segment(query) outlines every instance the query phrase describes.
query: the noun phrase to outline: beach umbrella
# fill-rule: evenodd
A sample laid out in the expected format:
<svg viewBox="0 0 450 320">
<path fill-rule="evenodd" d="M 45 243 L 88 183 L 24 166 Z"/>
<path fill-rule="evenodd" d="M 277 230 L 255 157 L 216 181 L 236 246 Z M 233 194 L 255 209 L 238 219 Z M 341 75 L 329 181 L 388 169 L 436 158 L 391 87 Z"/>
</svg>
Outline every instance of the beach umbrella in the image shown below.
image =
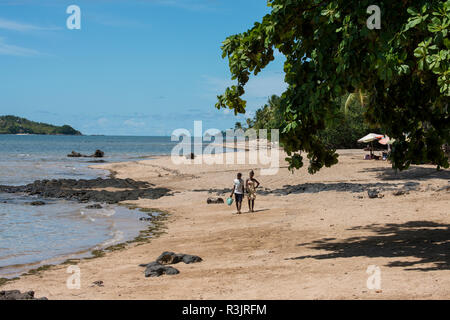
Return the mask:
<svg viewBox="0 0 450 320">
<path fill-rule="evenodd" d="M 357 142 L 362 143 L 368 143 L 377 140 L 382 139 L 384 136 L 380 134 L 372 133 L 370 133 L 357 141 Z"/>
<path fill-rule="evenodd" d="M 383 145 L 393 144 L 395 140 L 393 139 L 391 139 L 387 136 L 385 136 L 385 137 L 379 140 L 378 142 Z"/>
</svg>

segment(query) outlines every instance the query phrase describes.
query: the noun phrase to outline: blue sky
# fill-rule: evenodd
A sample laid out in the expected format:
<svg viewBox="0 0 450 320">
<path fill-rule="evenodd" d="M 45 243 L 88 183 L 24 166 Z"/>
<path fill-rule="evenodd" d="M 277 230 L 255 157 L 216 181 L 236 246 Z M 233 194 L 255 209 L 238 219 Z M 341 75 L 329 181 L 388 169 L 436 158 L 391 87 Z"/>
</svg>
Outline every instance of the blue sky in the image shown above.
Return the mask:
<svg viewBox="0 0 450 320">
<path fill-rule="evenodd" d="M 216 98 L 231 83 L 227 59 L 221 59 L 221 43 L 227 36 L 245 31 L 270 11 L 265 0 L 80 0 L 0 0 L 0 115 L 13 114 L 33 120 L 58 124 L 69 124 L 87 134 L 128 135 L 170 135 L 175 128 L 193 129 L 193 120 L 202 120 L 204 129 L 211 128 L 226 129 L 252 115 L 273 94 L 281 94 L 286 86 L 283 80 L 283 59 L 279 57 L 265 70 L 248 84 L 246 96 L 248 103 L 248 112 L 246 116 L 236 117 L 233 112 L 214 109 Z M 67 7 L 74 4 L 81 8 L 81 30 L 66 29 Z"/>
</svg>

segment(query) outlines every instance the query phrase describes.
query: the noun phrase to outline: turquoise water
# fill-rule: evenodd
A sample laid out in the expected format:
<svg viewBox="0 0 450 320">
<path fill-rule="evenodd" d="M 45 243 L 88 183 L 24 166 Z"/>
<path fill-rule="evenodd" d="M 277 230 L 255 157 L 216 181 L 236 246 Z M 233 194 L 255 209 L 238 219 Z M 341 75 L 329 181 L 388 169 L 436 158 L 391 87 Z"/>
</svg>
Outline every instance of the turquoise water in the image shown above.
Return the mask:
<svg viewBox="0 0 450 320">
<path fill-rule="evenodd" d="M 134 238 L 148 224 L 138 220 L 143 214 L 137 210 L 130 210 L 123 207 L 110 205 L 98 210 L 85 209 L 86 204 L 57 200 L 45 200 L 48 205 L 37 207 L 31 206 L 27 203 L 37 199 L 23 195 L 0 193 L 0 277 L 11 277 L 39 264 L 59 262 L 68 258 L 81 255 L 92 249 L 104 247 Z M 48 136 L 30 135 L 26 136 L 0 135 L 0 185 L 22 185 L 41 179 L 65 178 L 88 179 L 107 176 L 108 172 L 88 168 L 93 158 L 68 158 L 67 156 L 72 150 L 85 154 L 93 154 L 97 148 L 105 152 L 104 162 L 136 161 L 154 155 L 169 155 L 176 142 L 170 142 L 170 137 L 123 137 L 101 136 Z"/>
</svg>

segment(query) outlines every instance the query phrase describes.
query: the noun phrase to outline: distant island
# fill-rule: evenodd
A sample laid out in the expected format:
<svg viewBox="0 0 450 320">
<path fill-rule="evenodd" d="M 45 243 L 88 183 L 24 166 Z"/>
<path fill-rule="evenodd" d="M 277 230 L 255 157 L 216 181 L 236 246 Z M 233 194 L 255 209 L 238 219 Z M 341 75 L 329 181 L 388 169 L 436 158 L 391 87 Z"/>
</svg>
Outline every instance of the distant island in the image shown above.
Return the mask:
<svg viewBox="0 0 450 320">
<path fill-rule="evenodd" d="M 58 126 L 51 125 L 49 124 L 31 121 L 27 119 L 9 115 L 4 116 L 0 116 L 0 134 L 30 134 L 53 135 L 82 135 L 80 132 L 68 125 Z"/>
</svg>

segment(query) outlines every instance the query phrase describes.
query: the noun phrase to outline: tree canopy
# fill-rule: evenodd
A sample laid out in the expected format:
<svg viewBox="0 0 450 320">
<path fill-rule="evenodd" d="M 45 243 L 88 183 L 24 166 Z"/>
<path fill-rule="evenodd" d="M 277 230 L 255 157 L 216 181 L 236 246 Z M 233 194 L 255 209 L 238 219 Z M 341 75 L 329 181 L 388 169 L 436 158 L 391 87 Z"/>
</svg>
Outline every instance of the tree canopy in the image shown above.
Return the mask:
<svg viewBox="0 0 450 320">
<path fill-rule="evenodd" d="M 333 121 L 328 124 L 326 128 L 318 133 L 319 137 L 328 148 L 341 149 L 358 148 L 362 146 L 356 140 L 372 132 L 380 132 L 379 128 L 369 126 L 364 120 L 363 114 L 364 110 L 364 106 L 360 101 L 362 100 L 354 98 L 351 94 L 347 94 L 336 101 L 342 106 L 333 116 Z M 281 98 L 276 95 L 272 95 L 264 106 L 256 110 L 254 117 L 247 119 L 247 126 L 243 126 L 241 122 L 236 122 L 235 129 L 254 129 L 258 131 L 260 129 L 267 129 L 267 136 L 270 138 L 271 129 L 279 129 L 281 125 L 283 115 L 281 111 Z"/>
<path fill-rule="evenodd" d="M 246 103 L 242 97 L 245 93 L 245 86 L 252 74 L 256 75 L 274 59 L 274 49 L 287 57 L 284 65 L 285 79 L 288 87 L 280 99 L 281 112 L 280 139 L 288 155 L 287 159 L 291 169 L 303 167 L 302 151 L 306 153 L 310 163 L 309 172 L 314 173 L 324 167 L 336 164 L 338 156 L 333 148 L 319 134 L 332 123 L 340 105 L 337 101 L 352 92 L 365 95 L 364 118 L 367 123 L 380 128 L 383 132 L 396 140 L 391 155 L 393 167 L 403 170 L 413 163 L 431 162 L 440 167 L 449 167 L 448 160 L 441 147 L 450 140 L 450 122 L 448 108 L 450 93 L 450 42 L 448 36 L 450 29 L 450 0 L 379 0 L 376 4 L 381 10 L 381 28 L 370 30 L 366 24 L 369 17 L 368 7 L 374 4 L 373 0 L 350 1 L 346 0 L 269 0 L 270 13 L 246 32 L 228 37 L 222 44 L 223 57 L 228 57 L 232 79 L 238 81 L 218 97 L 217 108 L 233 108 L 236 114 L 245 112 Z"/>
</svg>

